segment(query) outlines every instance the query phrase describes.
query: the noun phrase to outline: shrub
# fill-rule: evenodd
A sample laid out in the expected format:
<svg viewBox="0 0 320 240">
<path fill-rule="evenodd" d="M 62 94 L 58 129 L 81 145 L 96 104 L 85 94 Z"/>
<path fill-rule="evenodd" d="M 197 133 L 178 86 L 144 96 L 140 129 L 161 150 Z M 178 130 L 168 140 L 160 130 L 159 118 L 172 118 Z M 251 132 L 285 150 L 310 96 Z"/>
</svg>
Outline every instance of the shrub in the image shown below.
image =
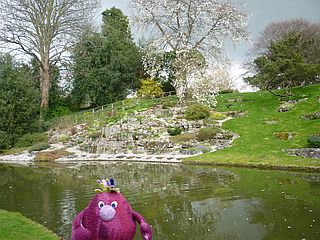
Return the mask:
<svg viewBox="0 0 320 240">
<path fill-rule="evenodd" d="M 44 142 L 48 142 L 48 137 L 46 133 L 28 133 L 19 138 L 15 144 L 16 147 L 28 147 L 34 145 L 35 143 Z"/>
<path fill-rule="evenodd" d="M 166 109 L 171 108 L 175 106 L 176 106 L 176 102 L 170 101 L 166 100 L 168 101 L 165 101 L 162 105 L 162 109 Z"/>
<path fill-rule="evenodd" d="M 65 143 L 69 141 L 70 140 L 70 136 L 66 134 L 63 134 L 59 136 L 59 141 L 63 143 Z"/>
<path fill-rule="evenodd" d="M 69 108 L 65 106 L 56 106 L 55 108 L 50 111 L 51 112 L 50 115 L 55 118 L 56 117 L 58 117 L 66 115 L 70 113 L 71 112 Z"/>
<path fill-rule="evenodd" d="M 196 138 L 195 134 L 193 133 L 182 133 L 182 134 L 175 136 L 170 137 L 170 141 L 171 140 L 176 143 L 187 142 Z"/>
<path fill-rule="evenodd" d="M 221 129 L 216 127 L 213 127 L 209 128 L 201 128 L 198 133 L 198 140 L 200 141 L 204 141 L 212 139 L 216 136 L 216 134 L 221 132 Z"/>
<path fill-rule="evenodd" d="M 35 151 L 39 151 L 44 150 L 50 148 L 50 144 L 47 142 L 40 142 L 38 143 L 37 143 L 30 148 L 29 151 L 30 152 Z"/>
<path fill-rule="evenodd" d="M 185 114 L 185 118 L 188 120 L 196 120 L 205 119 L 209 117 L 210 115 L 210 109 L 207 107 L 201 104 L 197 104 L 199 103 L 191 105 L 187 108 Z"/>
<path fill-rule="evenodd" d="M 320 133 L 315 133 L 317 134 L 310 135 L 307 140 L 308 143 L 310 147 L 316 148 L 320 148 Z"/>
<path fill-rule="evenodd" d="M 222 114 L 224 113 L 215 112 L 211 115 L 210 119 L 211 118 L 214 120 L 222 120 L 228 117 L 226 116 L 228 115 Z"/>
<path fill-rule="evenodd" d="M 207 126 L 211 126 L 217 124 L 217 120 L 216 122 L 213 118 L 209 117 L 211 118 L 205 119 L 203 121 L 203 125 Z"/>
<path fill-rule="evenodd" d="M 179 135 L 182 131 L 180 127 L 170 127 L 167 129 L 167 133 L 168 132 L 170 136 L 174 136 Z"/>
<path fill-rule="evenodd" d="M 221 94 L 225 94 L 238 92 L 236 90 L 232 89 L 224 89 L 226 90 L 222 90 L 217 93 Z"/>
<path fill-rule="evenodd" d="M 59 149 L 57 150 L 45 152 L 40 152 L 36 153 L 35 159 L 33 160 L 38 161 L 52 161 L 62 157 L 68 156 L 73 154 L 69 152 L 64 149 Z"/>
<path fill-rule="evenodd" d="M 157 82 L 150 78 L 149 78 L 141 81 L 141 86 L 139 90 L 138 91 L 138 96 L 141 97 L 145 97 L 149 98 L 160 97 L 163 95 L 163 91 L 161 87 Z"/>
</svg>

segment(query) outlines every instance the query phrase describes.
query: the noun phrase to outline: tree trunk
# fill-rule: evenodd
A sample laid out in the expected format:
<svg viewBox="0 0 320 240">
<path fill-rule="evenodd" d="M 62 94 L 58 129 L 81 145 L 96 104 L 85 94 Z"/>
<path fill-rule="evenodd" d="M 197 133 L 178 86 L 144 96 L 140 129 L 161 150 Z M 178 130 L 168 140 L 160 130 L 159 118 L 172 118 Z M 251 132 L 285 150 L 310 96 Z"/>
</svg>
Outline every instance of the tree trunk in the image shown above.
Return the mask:
<svg viewBox="0 0 320 240">
<path fill-rule="evenodd" d="M 48 109 L 49 105 L 49 95 L 50 83 L 49 64 L 49 56 L 47 55 L 43 57 L 42 61 L 42 65 L 40 68 L 40 87 L 41 105 L 41 110 L 45 110 Z"/>
</svg>

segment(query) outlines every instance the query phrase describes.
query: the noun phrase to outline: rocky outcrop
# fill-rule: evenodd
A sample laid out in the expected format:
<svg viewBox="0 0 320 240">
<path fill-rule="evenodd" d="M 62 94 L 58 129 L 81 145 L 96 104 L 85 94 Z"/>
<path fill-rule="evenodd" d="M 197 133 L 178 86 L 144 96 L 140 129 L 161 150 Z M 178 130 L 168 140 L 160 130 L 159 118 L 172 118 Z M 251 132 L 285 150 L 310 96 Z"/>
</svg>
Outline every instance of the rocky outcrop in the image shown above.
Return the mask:
<svg viewBox="0 0 320 240">
<path fill-rule="evenodd" d="M 72 127 L 72 129 L 62 133 L 53 133 L 52 138 L 52 142 L 58 142 L 62 139 L 65 146 L 77 146 L 81 151 L 93 154 L 105 154 L 109 155 L 120 154 L 131 155 L 129 154 L 165 155 L 178 156 L 183 155 L 187 156 L 200 154 L 206 152 L 214 151 L 228 147 L 232 144 L 233 140 L 237 138 L 237 134 L 222 129 L 221 127 L 222 123 L 234 117 L 242 116 L 244 113 L 231 112 L 224 113 L 228 118 L 221 120 L 203 121 L 205 120 L 189 121 L 184 118 L 185 109 L 180 107 L 166 109 L 162 109 L 160 105 L 152 108 L 141 111 L 134 112 L 123 117 L 119 120 L 115 122 L 111 122 L 99 128 L 98 124 L 90 127 L 83 124 Z M 205 141 L 198 141 L 197 136 L 199 129 L 206 127 L 217 127 L 221 129 L 214 137 Z M 181 139 L 170 136 L 167 130 L 169 128 L 177 128 L 181 129 Z M 186 134 L 190 137 L 185 138 Z"/>
</svg>

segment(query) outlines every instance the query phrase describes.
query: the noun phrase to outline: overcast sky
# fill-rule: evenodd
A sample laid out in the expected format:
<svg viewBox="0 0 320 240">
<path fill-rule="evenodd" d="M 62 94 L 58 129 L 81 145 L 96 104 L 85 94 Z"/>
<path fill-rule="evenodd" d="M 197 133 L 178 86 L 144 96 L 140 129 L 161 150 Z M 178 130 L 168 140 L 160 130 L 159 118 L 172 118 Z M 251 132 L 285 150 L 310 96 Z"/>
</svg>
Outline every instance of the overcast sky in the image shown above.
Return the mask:
<svg viewBox="0 0 320 240">
<path fill-rule="evenodd" d="M 253 40 L 257 35 L 260 32 L 270 23 L 275 21 L 279 21 L 298 17 L 302 17 L 313 22 L 320 22 L 320 0 L 245 0 L 247 5 L 246 9 L 251 15 L 248 26 L 250 32 Z M 126 15 L 130 15 L 130 10 L 128 6 L 129 0 L 103 0 L 102 6 L 102 10 L 113 7 L 114 6 L 121 9 Z M 249 44 L 242 43 L 237 45 L 236 49 L 230 46 L 228 46 L 227 50 L 228 54 L 231 59 L 239 61 L 244 57 L 245 53 L 249 47 Z"/>
<path fill-rule="evenodd" d="M 251 14 L 248 25 L 249 32 L 250 30 L 252 42 L 256 38 L 259 32 L 263 31 L 266 26 L 271 23 L 277 21 L 288 20 L 286 19 L 301 17 L 313 22 L 320 22 L 320 0 L 244 0 L 246 3 L 246 11 Z M 234 48 L 231 44 L 227 44 L 226 50 L 229 57 L 232 60 L 233 64 L 231 71 L 234 78 L 238 78 L 239 74 L 244 71 L 241 66 L 242 61 L 244 61 L 247 52 L 250 47 L 250 43 L 240 43 Z M 114 6 L 121 9 L 126 15 L 130 15 L 130 10 L 128 4 L 130 0 L 102 0 L 102 11 L 107 8 L 110 8 Z"/>
</svg>

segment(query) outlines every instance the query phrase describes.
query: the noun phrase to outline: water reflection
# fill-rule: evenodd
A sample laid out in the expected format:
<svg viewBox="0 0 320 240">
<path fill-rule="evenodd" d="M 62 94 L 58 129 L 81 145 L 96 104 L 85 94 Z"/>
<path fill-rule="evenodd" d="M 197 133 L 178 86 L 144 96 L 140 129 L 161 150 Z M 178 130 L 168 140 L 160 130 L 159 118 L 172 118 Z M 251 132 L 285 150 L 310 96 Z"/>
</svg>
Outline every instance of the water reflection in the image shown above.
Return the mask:
<svg viewBox="0 0 320 240">
<path fill-rule="evenodd" d="M 122 192 L 131 203 L 132 207 L 144 215 L 153 228 L 155 239 L 304 239 L 320 239 L 320 218 L 320 174 L 303 174 L 237 169 L 218 168 L 199 166 L 121 163 L 105 163 L 107 164 L 61 165 L 50 168 L 38 166 L 28 167 L 0 165 L 0 208 L 12 211 L 17 211 L 41 223 L 54 231 L 64 239 L 69 239 L 71 226 L 74 216 L 85 207 L 94 194 L 95 180 L 108 177 L 115 177 Z"/>
</svg>

